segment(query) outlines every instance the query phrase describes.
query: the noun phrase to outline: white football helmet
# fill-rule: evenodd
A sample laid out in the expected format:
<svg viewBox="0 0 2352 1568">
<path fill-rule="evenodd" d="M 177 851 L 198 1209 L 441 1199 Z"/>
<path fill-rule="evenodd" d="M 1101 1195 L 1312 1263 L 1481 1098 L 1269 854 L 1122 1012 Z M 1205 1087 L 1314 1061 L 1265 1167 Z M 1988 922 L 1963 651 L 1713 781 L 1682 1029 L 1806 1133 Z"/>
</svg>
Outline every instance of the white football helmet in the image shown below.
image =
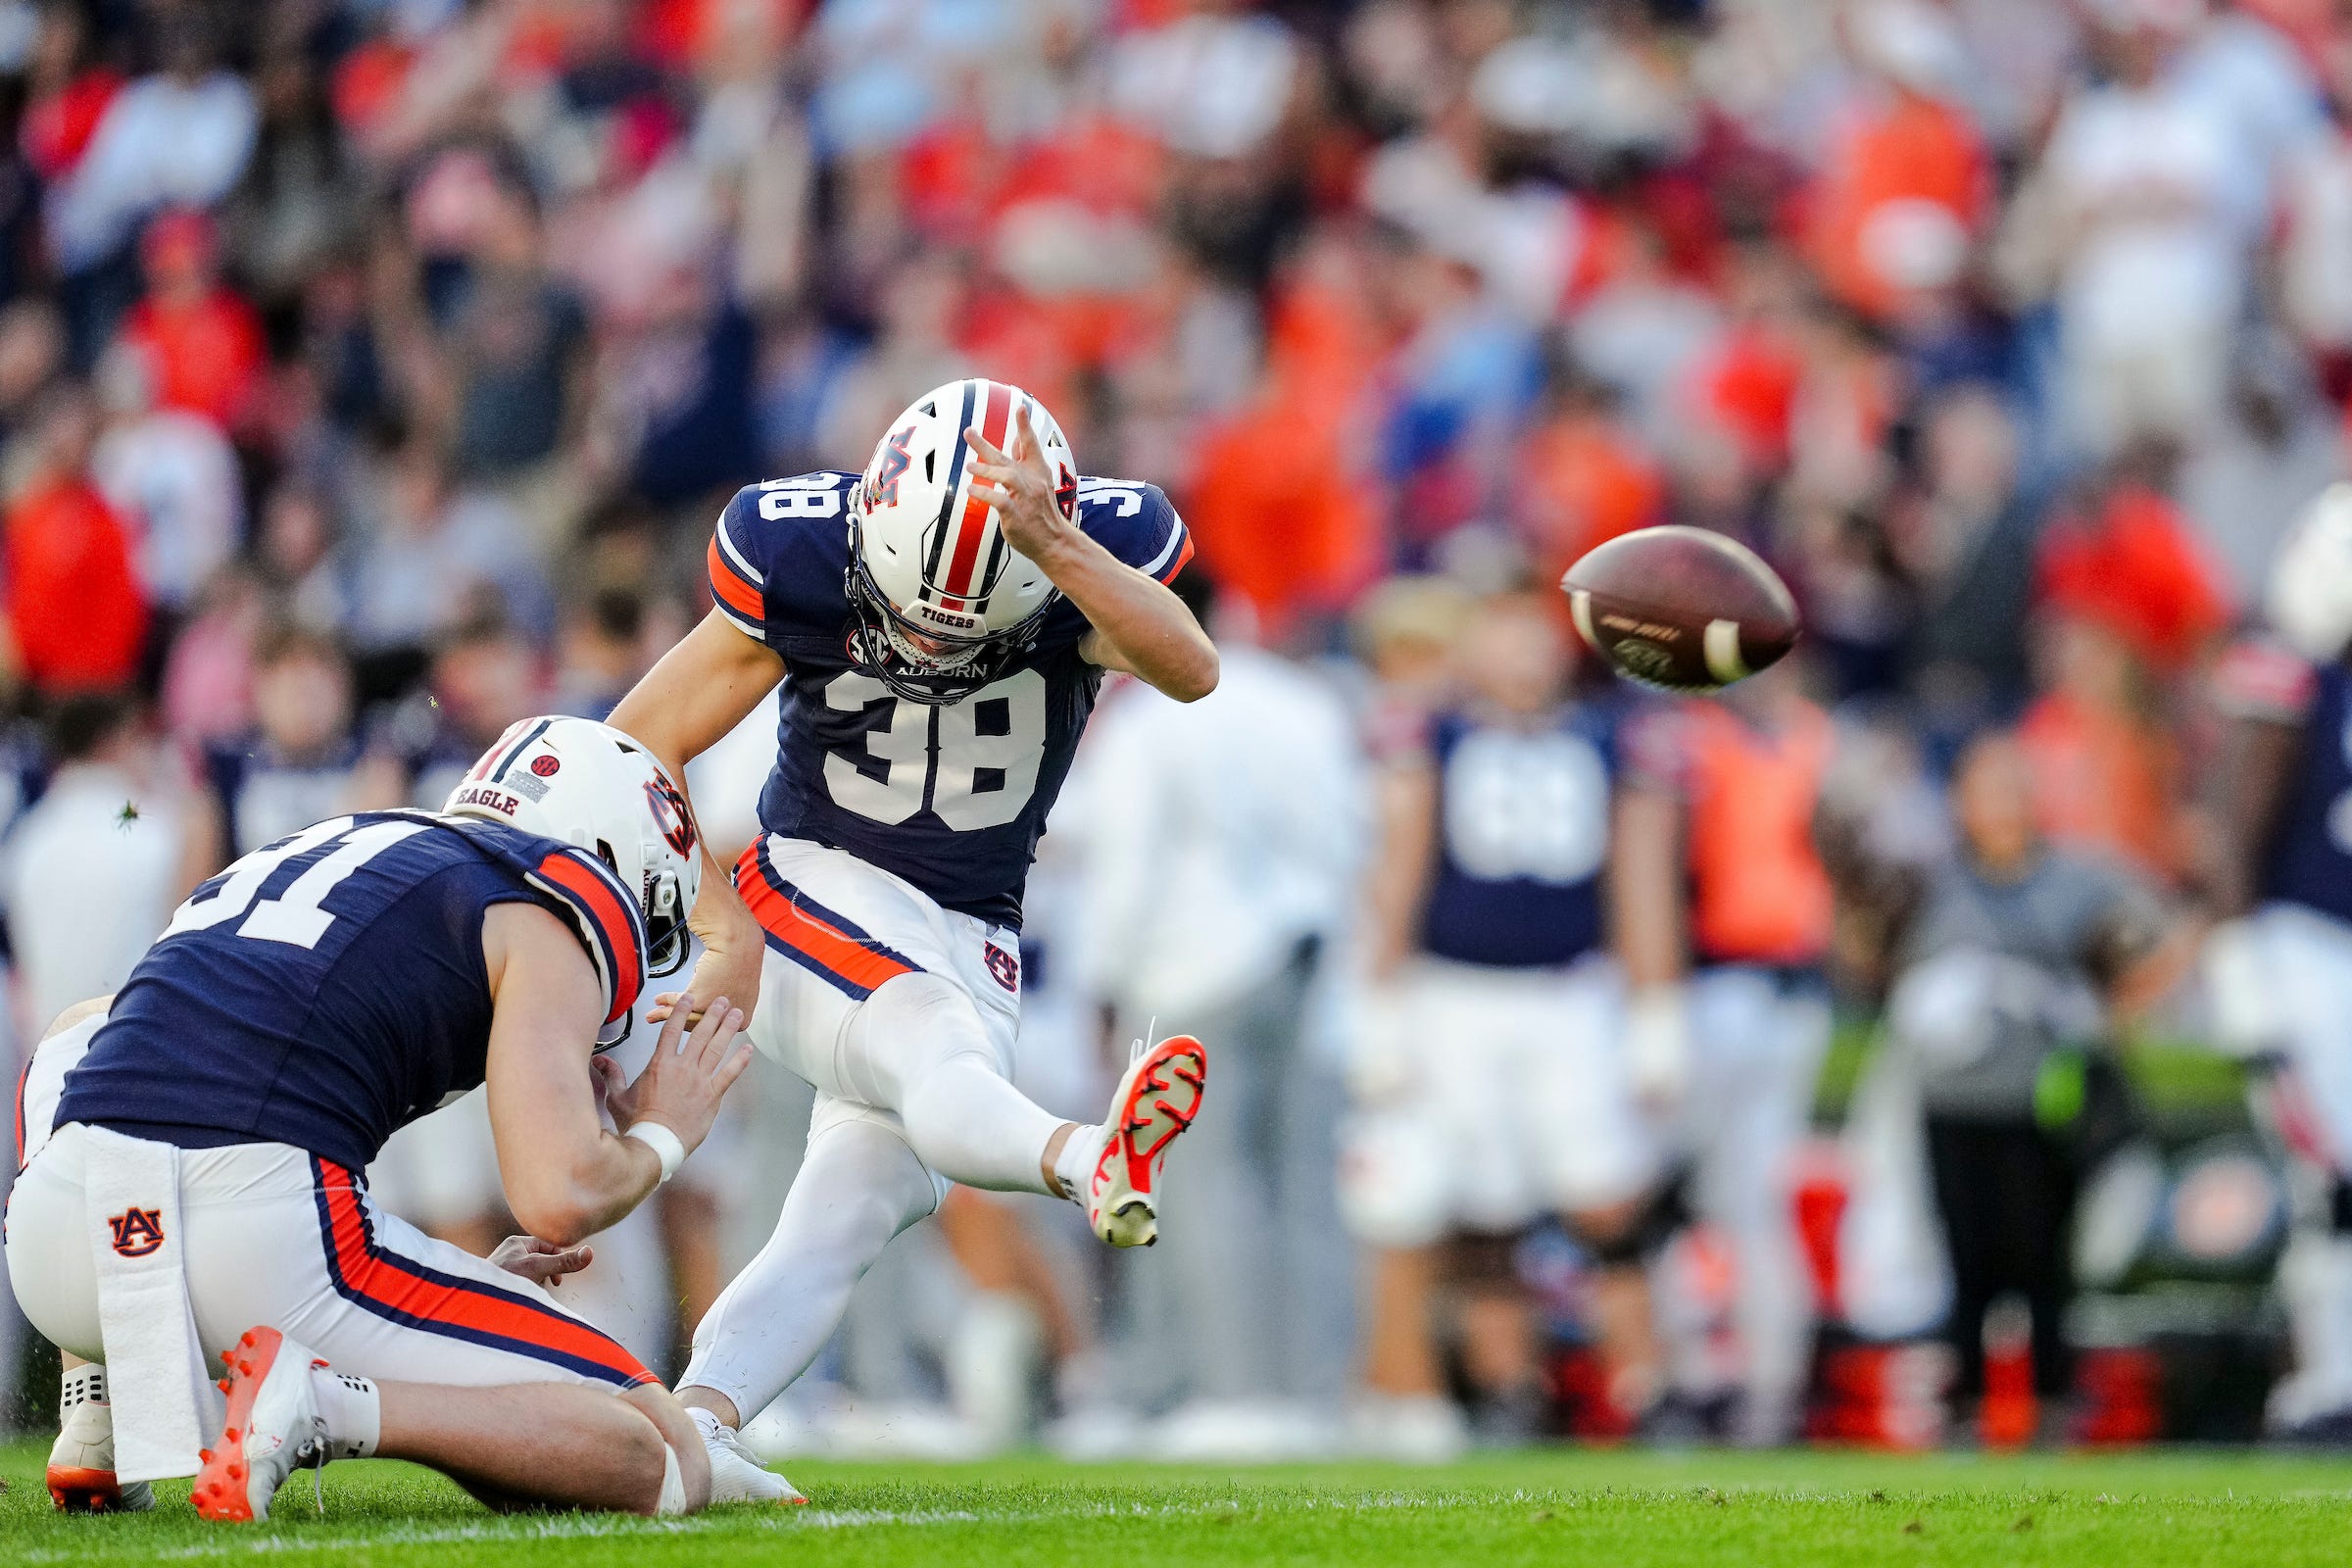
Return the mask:
<svg viewBox="0 0 2352 1568">
<path fill-rule="evenodd" d="M 2310 503 L 2275 556 L 2265 598 L 2265 614 L 2274 632 L 2314 662 L 2331 662 L 2343 657 L 2352 639 L 2352 484 L 2338 483 L 2328 487 Z"/>
<path fill-rule="evenodd" d="M 1016 409 L 1025 405 L 1066 518 L 1074 517 L 1078 478 L 1074 455 L 1056 420 L 1034 397 L 1006 383 L 971 377 L 934 389 L 894 420 L 874 451 L 850 506 L 851 557 L 846 587 L 857 624 L 855 653 L 897 694 L 920 703 L 949 704 L 987 684 L 1032 643 L 1057 592 L 1037 565 L 1005 544 L 995 510 L 971 495 L 973 461 L 962 432 L 972 429 L 1007 453 L 1014 453 Z"/>
<path fill-rule="evenodd" d="M 686 921 L 699 891 L 701 868 L 697 829 L 684 797 L 652 754 L 612 726 L 580 717 L 539 716 L 512 725 L 458 785 L 443 808 L 447 813 L 486 818 L 584 850 L 602 859 L 626 887 L 636 890 L 646 928 L 648 973 L 665 976 L 682 966 L 691 945 Z"/>
</svg>

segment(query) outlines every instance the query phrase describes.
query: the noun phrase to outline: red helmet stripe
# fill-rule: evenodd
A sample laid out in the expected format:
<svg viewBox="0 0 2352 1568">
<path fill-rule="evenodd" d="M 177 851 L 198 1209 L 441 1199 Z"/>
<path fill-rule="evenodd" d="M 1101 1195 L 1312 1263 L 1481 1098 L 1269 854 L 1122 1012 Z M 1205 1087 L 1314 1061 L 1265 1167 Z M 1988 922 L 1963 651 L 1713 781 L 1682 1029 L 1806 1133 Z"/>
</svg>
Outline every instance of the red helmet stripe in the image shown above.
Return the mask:
<svg viewBox="0 0 2352 1568">
<path fill-rule="evenodd" d="M 990 507 L 969 494 L 974 479 L 966 476 L 966 499 L 946 579 L 941 586 L 946 609 L 962 609 L 961 600 L 971 595 L 974 572 L 992 519 Z M 979 428 L 983 437 L 1001 450 L 1006 447 L 1013 404 L 1012 389 L 993 381 L 982 382 L 983 399 Z"/>
</svg>

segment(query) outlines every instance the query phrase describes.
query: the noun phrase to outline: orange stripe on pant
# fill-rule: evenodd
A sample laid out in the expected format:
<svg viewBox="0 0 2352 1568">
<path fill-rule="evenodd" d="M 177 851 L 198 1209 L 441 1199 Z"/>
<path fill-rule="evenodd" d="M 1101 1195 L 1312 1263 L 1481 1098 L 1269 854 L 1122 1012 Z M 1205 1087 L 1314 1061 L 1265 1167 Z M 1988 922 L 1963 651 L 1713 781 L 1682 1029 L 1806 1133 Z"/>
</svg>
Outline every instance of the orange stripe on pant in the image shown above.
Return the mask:
<svg viewBox="0 0 2352 1568">
<path fill-rule="evenodd" d="M 801 906 L 769 883 L 759 861 L 760 845 L 756 840 L 737 863 L 736 884 L 751 912 L 774 942 L 791 957 L 861 998 L 897 975 L 914 972 L 914 966 L 869 943 L 858 939 Z"/>
<path fill-rule="evenodd" d="M 315 1164 L 321 1184 L 333 1264 L 347 1289 L 394 1314 L 427 1325 L 445 1325 L 475 1337 L 512 1344 L 520 1354 L 535 1349 L 551 1352 L 549 1358 L 602 1374 L 606 1380 L 630 1388 L 658 1381 L 614 1340 L 554 1308 L 500 1294 L 490 1285 L 451 1277 L 446 1281 L 425 1278 L 417 1266 L 371 1248 L 357 1181 L 349 1169 L 319 1157 Z"/>
</svg>

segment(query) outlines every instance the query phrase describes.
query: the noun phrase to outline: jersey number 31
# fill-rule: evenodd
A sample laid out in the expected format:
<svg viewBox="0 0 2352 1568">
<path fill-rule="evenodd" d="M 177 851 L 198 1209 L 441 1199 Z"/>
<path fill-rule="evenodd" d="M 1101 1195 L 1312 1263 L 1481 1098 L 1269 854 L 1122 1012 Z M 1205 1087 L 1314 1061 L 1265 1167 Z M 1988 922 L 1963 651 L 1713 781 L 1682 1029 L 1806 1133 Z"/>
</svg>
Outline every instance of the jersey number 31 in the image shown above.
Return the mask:
<svg viewBox="0 0 2352 1568">
<path fill-rule="evenodd" d="M 239 859 L 215 885 L 210 897 L 200 892 L 179 906 L 164 935 L 169 937 L 211 928 L 243 915 L 236 936 L 313 949 L 331 927 L 334 916 L 319 906 L 325 896 L 363 865 L 394 845 L 426 829 L 426 823 L 409 820 L 376 821 L 354 831 L 354 818 L 345 816 L 322 822 Z M 339 840 L 341 844 L 310 864 L 273 898 L 256 900 L 264 885 L 284 865 Z"/>
</svg>

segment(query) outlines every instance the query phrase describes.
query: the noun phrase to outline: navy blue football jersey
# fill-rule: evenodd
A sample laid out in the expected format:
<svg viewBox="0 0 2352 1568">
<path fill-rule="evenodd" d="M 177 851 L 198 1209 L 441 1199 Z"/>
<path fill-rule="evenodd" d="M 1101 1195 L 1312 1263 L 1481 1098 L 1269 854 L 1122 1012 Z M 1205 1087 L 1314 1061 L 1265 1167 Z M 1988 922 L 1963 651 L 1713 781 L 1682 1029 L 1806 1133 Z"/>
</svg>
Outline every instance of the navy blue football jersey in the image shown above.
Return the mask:
<svg viewBox="0 0 2352 1568">
<path fill-rule="evenodd" d="M 644 984 L 645 931 L 635 898 L 595 856 L 493 822 L 409 811 L 362 813 L 323 821 L 237 861 L 192 894 L 123 986 L 84 1058 L 67 1077 L 56 1120 L 93 1123 L 192 1148 L 250 1142 L 284 1143 L 362 1170 L 393 1131 L 482 1083 L 493 1005 L 481 944 L 484 913 L 495 905 L 525 901 L 549 909 L 577 931 L 598 971 L 609 1023 L 628 1013 Z"/>
<path fill-rule="evenodd" d="M 1564 965 L 1602 945 L 1601 880 L 1609 843 L 1612 784 L 1617 762 L 1616 725 L 1606 710 L 1577 707 L 1532 728 L 1489 724 L 1461 712 L 1440 713 L 1430 723 L 1429 756 L 1438 777 L 1437 863 L 1423 917 L 1421 944 L 1425 953 L 1453 961 L 1507 968 Z"/>
<path fill-rule="evenodd" d="M 285 759 L 263 737 L 256 735 L 232 743 L 208 747 L 204 755 L 205 772 L 219 799 L 224 837 L 231 857 L 245 855 L 336 814 L 349 803 L 353 779 L 364 755 L 355 739 L 340 743 L 320 758 L 298 762 Z"/>
<path fill-rule="evenodd" d="M 760 799 L 760 815 L 766 831 L 839 848 L 912 884 L 946 907 L 1001 924 L 1017 925 L 1025 875 L 1100 688 L 1102 671 L 1078 656 L 1089 622 L 1066 599 L 1052 605 L 1036 645 L 1001 678 L 956 704 L 935 707 L 898 698 L 852 656 L 847 505 L 857 474 L 818 472 L 745 488 L 726 506 L 707 556 L 713 601 L 735 626 L 784 658 L 777 762 Z M 1167 582 L 1191 557 L 1190 535 L 1163 492 L 1146 483 L 1087 477 L 1078 490 L 1078 524 L 1120 561 Z"/>
<path fill-rule="evenodd" d="M 2301 754 L 2264 863 L 2258 894 L 2263 901 L 2291 901 L 2352 922 L 2352 673 L 2339 663 L 2313 669 L 2306 692 Z"/>
</svg>

